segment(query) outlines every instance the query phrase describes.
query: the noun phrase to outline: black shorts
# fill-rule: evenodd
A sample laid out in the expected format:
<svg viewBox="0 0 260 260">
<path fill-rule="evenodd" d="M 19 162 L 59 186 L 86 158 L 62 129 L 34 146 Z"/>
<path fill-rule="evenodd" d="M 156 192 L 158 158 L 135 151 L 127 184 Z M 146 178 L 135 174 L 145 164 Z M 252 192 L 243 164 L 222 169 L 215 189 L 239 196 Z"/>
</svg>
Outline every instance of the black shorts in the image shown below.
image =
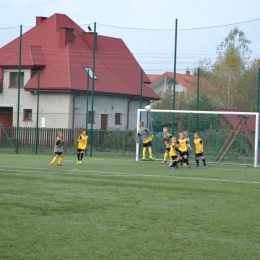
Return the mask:
<svg viewBox="0 0 260 260">
<path fill-rule="evenodd" d="M 151 147 L 152 145 L 151 140 L 150 142 L 143 144 L 143 147 Z"/>
<path fill-rule="evenodd" d="M 194 156 L 199 157 L 203 157 L 204 155 L 204 153 L 196 153 L 196 155 Z"/>
<path fill-rule="evenodd" d="M 167 150 L 169 153 L 170 149 L 171 148 L 166 148 L 166 152 Z"/>
<path fill-rule="evenodd" d="M 53 152 L 57 155 L 62 155 L 64 153 L 60 152 Z"/>
<path fill-rule="evenodd" d="M 78 149 L 78 153 L 83 152 L 84 152 L 84 149 Z"/>
<path fill-rule="evenodd" d="M 177 156 L 171 156 L 171 158 L 173 161 L 177 159 L 179 157 Z"/>
<path fill-rule="evenodd" d="M 185 152 L 181 152 L 179 153 L 180 157 L 188 156 L 188 154 L 186 150 Z"/>
</svg>

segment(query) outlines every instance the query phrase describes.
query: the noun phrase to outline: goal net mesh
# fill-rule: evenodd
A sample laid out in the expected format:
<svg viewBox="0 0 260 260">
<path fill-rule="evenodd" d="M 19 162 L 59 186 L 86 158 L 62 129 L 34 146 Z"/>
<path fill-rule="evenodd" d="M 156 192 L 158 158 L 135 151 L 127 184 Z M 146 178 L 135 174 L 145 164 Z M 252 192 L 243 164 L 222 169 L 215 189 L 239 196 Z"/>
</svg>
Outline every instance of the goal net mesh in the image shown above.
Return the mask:
<svg viewBox="0 0 260 260">
<path fill-rule="evenodd" d="M 157 160 L 163 160 L 165 149 L 163 129 L 164 127 L 168 127 L 170 133 L 178 140 L 180 132 L 187 131 L 189 135 L 192 150 L 189 157 L 191 164 L 196 162 L 195 161 L 194 133 L 198 132 L 204 143 L 204 152 L 207 163 L 230 164 L 242 164 L 258 166 L 259 161 L 258 136 L 255 140 L 256 130 L 258 135 L 258 130 L 255 124 L 259 124 L 256 113 L 238 113 L 230 112 L 231 114 L 216 112 L 216 114 L 211 114 L 215 112 L 204 113 L 192 111 L 182 112 L 181 113 L 168 111 L 162 112 L 158 110 L 151 110 L 149 113 L 144 110 L 138 110 L 140 114 L 138 116 L 138 121 L 143 121 L 148 128 L 154 135 L 153 142 L 153 148 L 154 154 Z M 139 151 L 139 154 L 137 151 L 137 160 L 139 160 L 142 149 L 142 144 L 136 147 Z M 257 149 L 255 149 L 255 144 L 257 144 Z"/>
</svg>

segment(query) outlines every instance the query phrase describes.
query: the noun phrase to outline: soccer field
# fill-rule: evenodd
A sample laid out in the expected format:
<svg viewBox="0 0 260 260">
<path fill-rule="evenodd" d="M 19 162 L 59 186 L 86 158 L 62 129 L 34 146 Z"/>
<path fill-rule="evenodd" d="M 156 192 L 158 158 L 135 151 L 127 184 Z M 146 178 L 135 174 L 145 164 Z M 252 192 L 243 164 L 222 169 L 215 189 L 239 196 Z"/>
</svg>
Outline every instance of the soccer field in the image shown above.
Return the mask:
<svg viewBox="0 0 260 260">
<path fill-rule="evenodd" d="M 260 191 L 260 170 L 252 167 L 238 166 L 208 165 L 208 168 L 170 170 L 167 165 L 162 165 L 160 161 L 148 162 L 136 162 L 132 159 L 118 158 L 83 158 L 83 165 L 76 165 L 76 155 L 64 155 L 63 167 L 49 166 L 53 155 L 26 155 L 0 154 L 0 200 L 1 210 L 0 233 L 0 259 L 38 259 L 42 260 L 59 259 L 198 259 L 260 259 L 260 209 L 259 205 Z"/>
</svg>

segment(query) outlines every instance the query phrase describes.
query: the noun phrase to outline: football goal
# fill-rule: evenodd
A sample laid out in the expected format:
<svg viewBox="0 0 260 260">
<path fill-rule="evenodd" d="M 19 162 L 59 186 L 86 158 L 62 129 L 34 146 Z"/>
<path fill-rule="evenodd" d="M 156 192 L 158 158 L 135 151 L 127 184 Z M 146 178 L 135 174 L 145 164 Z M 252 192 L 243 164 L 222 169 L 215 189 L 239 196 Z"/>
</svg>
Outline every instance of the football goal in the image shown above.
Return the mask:
<svg viewBox="0 0 260 260">
<path fill-rule="evenodd" d="M 152 143 L 153 147 L 153 152 L 156 159 L 163 160 L 163 156 L 165 149 L 163 127 L 168 127 L 170 133 L 178 139 L 179 133 L 185 131 L 189 132 L 190 143 L 193 149 L 190 153 L 189 159 L 192 165 L 195 160 L 194 133 L 198 131 L 204 143 L 204 153 L 208 163 L 229 164 L 237 164 L 252 165 L 258 168 L 260 159 L 259 148 L 260 144 L 259 139 L 259 113 L 248 112 L 222 111 L 196 111 L 174 110 L 160 110 L 152 109 L 148 111 L 144 109 L 137 109 L 137 129 L 139 128 L 139 124 L 142 120 L 146 126 L 154 135 Z M 142 148 L 142 144 L 136 143 L 136 160 L 139 161 Z"/>
</svg>

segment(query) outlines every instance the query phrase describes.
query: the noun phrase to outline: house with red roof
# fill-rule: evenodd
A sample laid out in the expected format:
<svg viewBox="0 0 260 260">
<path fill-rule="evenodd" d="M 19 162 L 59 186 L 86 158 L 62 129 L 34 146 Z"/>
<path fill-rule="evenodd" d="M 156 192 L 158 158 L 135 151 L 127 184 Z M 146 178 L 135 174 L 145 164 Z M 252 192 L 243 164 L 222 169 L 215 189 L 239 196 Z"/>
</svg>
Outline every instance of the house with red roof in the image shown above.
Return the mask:
<svg viewBox="0 0 260 260">
<path fill-rule="evenodd" d="M 166 72 L 162 74 L 148 74 L 148 76 L 151 82 L 149 86 L 153 91 L 160 95 L 166 91 L 170 86 L 171 89 L 173 85 L 174 75 L 172 72 Z M 176 93 L 189 92 L 196 93 L 197 89 L 197 77 L 190 74 L 190 71 L 187 70 L 185 74 L 176 73 L 176 80 L 175 91 Z"/>
<path fill-rule="evenodd" d="M 91 100 L 92 83 L 94 79 L 94 96 L 93 125 L 94 129 L 109 129 L 114 130 L 136 129 L 136 112 L 139 107 L 140 91 L 140 75 L 141 67 L 122 39 L 105 36 L 96 34 L 96 47 L 93 43 L 94 33 L 85 31 L 65 14 L 55 14 L 50 17 L 36 17 L 36 25 L 22 35 L 22 50 L 20 82 L 21 86 L 20 99 L 20 126 L 29 127 L 35 127 L 36 122 L 37 100 L 38 82 L 39 84 L 39 116 L 44 127 L 71 128 L 86 126 L 86 111 L 88 111 L 89 124 L 91 116 Z M 20 37 L 0 48 L 0 121 L 15 127 L 17 119 L 17 100 L 19 45 Z M 151 81 L 144 72 L 142 86 L 142 94 L 144 107 L 149 100 L 158 100 L 159 96 L 150 88 L 146 84 Z M 92 58 L 95 50 L 95 76 L 92 71 Z M 10 111 L 6 115 L 1 111 Z M 86 102 L 87 92 L 90 96 Z"/>
</svg>

